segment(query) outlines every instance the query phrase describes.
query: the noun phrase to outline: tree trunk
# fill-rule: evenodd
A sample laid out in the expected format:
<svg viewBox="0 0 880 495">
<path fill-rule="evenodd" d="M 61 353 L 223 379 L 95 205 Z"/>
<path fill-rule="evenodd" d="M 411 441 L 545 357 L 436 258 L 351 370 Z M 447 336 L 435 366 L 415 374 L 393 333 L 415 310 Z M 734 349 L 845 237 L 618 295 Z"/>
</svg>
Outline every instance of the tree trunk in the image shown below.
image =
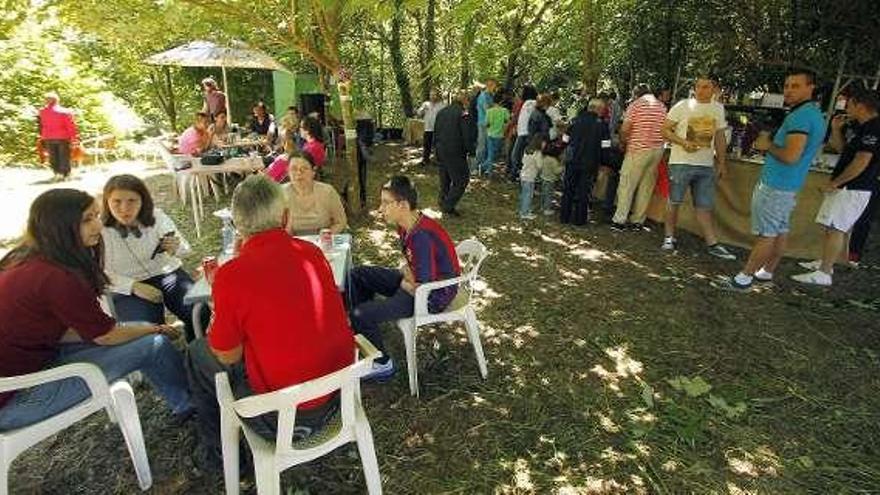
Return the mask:
<svg viewBox="0 0 880 495">
<path fill-rule="evenodd" d="M 460 64 L 460 88 L 466 88 L 470 87 L 471 80 L 470 67 L 470 53 L 473 47 L 476 28 L 476 17 L 472 17 L 465 25 L 461 41 Z"/>
<path fill-rule="evenodd" d="M 348 199 L 349 207 L 353 212 L 359 213 L 364 207 L 360 199 L 359 191 L 361 186 L 358 171 L 357 155 L 358 149 L 355 119 L 352 98 L 352 80 L 340 76 L 337 85 L 343 122 L 345 130 L 346 172 L 347 179 L 343 186 L 342 195 Z M 351 191 L 353 185 L 355 190 Z"/>
<path fill-rule="evenodd" d="M 436 49 L 436 32 L 435 27 L 436 5 L 436 0 L 428 0 L 427 5 L 424 32 L 424 60 L 422 77 L 423 81 L 422 86 L 422 97 L 423 101 L 428 100 L 430 96 L 430 91 L 434 85 L 434 79 L 431 71 Z"/>
<path fill-rule="evenodd" d="M 519 50 L 518 48 L 509 52 L 507 60 L 507 64 L 505 78 L 504 87 L 508 90 L 513 90 L 516 76 L 516 67 L 518 62 L 519 54 Z"/>
<path fill-rule="evenodd" d="M 152 83 L 152 88 L 161 107 L 168 119 L 172 131 L 177 132 L 177 115 L 170 70 L 167 66 L 162 66 L 163 75 L 161 81 L 154 71 L 150 71 L 149 76 Z"/>
<path fill-rule="evenodd" d="M 596 94 L 598 82 L 598 65 L 597 56 L 598 34 L 596 18 L 598 9 L 598 5 L 594 5 L 593 0 L 583 0 L 584 10 L 584 27 L 583 78 L 583 85 L 584 93 L 592 95 Z"/>
<path fill-rule="evenodd" d="M 403 54 L 401 48 L 401 27 L 404 16 L 403 0 L 395 0 L 395 10 L 391 25 L 391 34 L 389 42 L 389 50 L 393 69 L 400 96 L 403 113 L 407 118 L 411 118 L 414 114 L 410 82 L 406 71 Z"/>
<path fill-rule="evenodd" d="M 164 71 L 165 81 L 167 92 L 168 109 L 167 112 L 172 129 L 176 132 L 178 127 L 177 116 L 177 112 L 174 91 L 174 87 L 171 75 L 170 67 L 165 66 Z"/>
<path fill-rule="evenodd" d="M 416 24 L 417 46 L 418 44 L 417 56 L 420 78 L 419 94 L 421 98 L 420 102 L 425 100 L 424 93 L 427 89 L 425 76 L 428 72 L 428 63 L 425 56 L 425 44 L 423 40 L 425 39 L 425 33 L 421 13 L 417 13 L 412 16 Z"/>
</svg>

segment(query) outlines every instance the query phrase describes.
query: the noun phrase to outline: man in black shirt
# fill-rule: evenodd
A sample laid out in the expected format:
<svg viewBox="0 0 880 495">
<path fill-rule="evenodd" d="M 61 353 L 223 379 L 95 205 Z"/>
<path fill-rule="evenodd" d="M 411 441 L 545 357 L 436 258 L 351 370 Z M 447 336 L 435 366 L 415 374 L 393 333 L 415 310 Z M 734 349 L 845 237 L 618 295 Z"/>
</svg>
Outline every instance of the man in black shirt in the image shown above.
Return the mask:
<svg viewBox="0 0 880 495">
<path fill-rule="evenodd" d="M 469 182 L 470 173 L 466 155 L 474 151 L 475 140 L 473 139 L 475 127 L 474 122 L 475 117 L 464 110 L 470 101 L 467 92 L 462 90 L 454 101 L 438 113 L 435 123 L 434 138 L 439 169 L 440 181 L 440 190 L 439 205 L 444 214 L 455 216 L 459 216 L 456 206 L 463 195 Z"/>
<path fill-rule="evenodd" d="M 846 235 L 868 205 L 880 167 L 880 99 L 875 92 L 868 90 L 857 90 L 847 99 L 846 116 L 856 122 L 851 132 L 845 137 L 842 129 L 847 118 L 840 114 L 832 120 L 832 133 L 829 144 L 841 154 L 828 184 L 822 187 L 825 197 L 815 221 L 825 228 L 822 260 L 800 263 L 803 267 L 813 271 L 791 277 L 796 281 L 809 284 L 831 286 L 833 267 L 843 248 Z"/>
<path fill-rule="evenodd" d="M 560 221 L 564 224 L 585 225 L 588 219 L 589 202 L 591 195 L 592 185 L 595 180 L 599 166 L 603 164 L 602 155 L 602 141 L 611 139 L 607 125 L 600 119 L 599 114 L 604 108 L 604 102 L 599 99 L 591 99 L 572 122 L 566 134 L 569 138 L 568 147 L 565 154 L 566 160 L 564 178 L 564 187 L 560 209 Z"/>
</svg>

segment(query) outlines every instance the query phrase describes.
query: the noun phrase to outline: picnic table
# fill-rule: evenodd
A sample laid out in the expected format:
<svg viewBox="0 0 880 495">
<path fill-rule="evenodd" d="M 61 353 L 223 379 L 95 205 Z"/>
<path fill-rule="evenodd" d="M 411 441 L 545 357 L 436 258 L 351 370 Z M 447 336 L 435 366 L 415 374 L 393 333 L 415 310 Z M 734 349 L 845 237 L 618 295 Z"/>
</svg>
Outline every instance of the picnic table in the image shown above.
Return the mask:
<svg viewBox="0 0 880 495">
<path fill-rule="evenodd" d="M 322 251 L 330 264 L 335 282 L 340 292 L 347 292 L 348 278 L 348 273 L 353 263 L 352 258 L 352 235 L 347 233 L 334 235 L 333 247 L 328 251 Z M 203 275 L 197 280 L 184 297 L 184 303 L 193 305 L 192 317 L 194 330 L 197 337 L 204 337 L 204 332 L 201 323 L 200 315 L 205 305 L 210 303 L 212 299 L 211 286 Z M 318 244 L 319 240 L 317 235 L 297 236 L 297 238 Z M 232 257 L 228 255 L 222 255 L 217 257 L 221 264 Z"/>
</svg>

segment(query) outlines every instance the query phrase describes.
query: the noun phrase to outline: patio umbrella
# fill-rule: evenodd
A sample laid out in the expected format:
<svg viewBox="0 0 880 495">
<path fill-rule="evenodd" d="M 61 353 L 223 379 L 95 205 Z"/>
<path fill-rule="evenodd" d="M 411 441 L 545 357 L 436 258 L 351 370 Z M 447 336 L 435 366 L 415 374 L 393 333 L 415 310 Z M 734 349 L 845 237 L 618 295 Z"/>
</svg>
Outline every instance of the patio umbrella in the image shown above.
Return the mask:
<svg viewBox="0 0 880 495">
<path fill-rule="evenodd" d="M 226 102 L 227 118 L 231 119 L 229 91 L 227 81 L 226 68 L 242 68 L 275 70 L 289 72 L 289 70 L 270 56 L 258 50 L 248 47 L 245 43 L 234 41 L 227 46 L 222 46 L 212 42 L 204 41 L 194 41 L 148 57 L 145 62 L 152 65 L 164 65 L 190 67 L 220 67 L 222 72 L 223 86 L 226 93 Z"/>
</svg>

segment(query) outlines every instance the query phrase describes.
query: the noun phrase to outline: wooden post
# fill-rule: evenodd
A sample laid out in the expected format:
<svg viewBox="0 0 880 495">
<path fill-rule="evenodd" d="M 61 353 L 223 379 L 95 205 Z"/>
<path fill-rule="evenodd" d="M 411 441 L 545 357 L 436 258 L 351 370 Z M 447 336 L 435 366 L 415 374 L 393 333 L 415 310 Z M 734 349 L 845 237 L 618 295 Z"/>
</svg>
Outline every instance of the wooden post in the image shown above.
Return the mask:
<svg viewBox="0 0 880 495">
<path fill-rule="evenodd" d="M 232 120 L 232 116 L 230 108 L 230 93 L 228 85 L 226 67 L 221 65 L 222 76 L 223 82 L 223 89 L 225 94 L 225 98 L 227 117 L 227 124 L 231 124 Z"/>
<path fill-rule="evenodd" d="M 352 86 L 351 76 L 340 70 L 338 77 L 337 87 L 339 95 L 341 109 L 345 130 L 346 156 L 346 167 L 349 180 L 345 188 L 346 196 L 349 200 L 350 206 L 354 205 L 354 211 L 358 213 L 366 206 L 361 203 L 360 194 L 360 177 L 358 171 L 357 155 L 358 151 L 356 124 L 354 114 L 351 90 Z"/>
</svg>

